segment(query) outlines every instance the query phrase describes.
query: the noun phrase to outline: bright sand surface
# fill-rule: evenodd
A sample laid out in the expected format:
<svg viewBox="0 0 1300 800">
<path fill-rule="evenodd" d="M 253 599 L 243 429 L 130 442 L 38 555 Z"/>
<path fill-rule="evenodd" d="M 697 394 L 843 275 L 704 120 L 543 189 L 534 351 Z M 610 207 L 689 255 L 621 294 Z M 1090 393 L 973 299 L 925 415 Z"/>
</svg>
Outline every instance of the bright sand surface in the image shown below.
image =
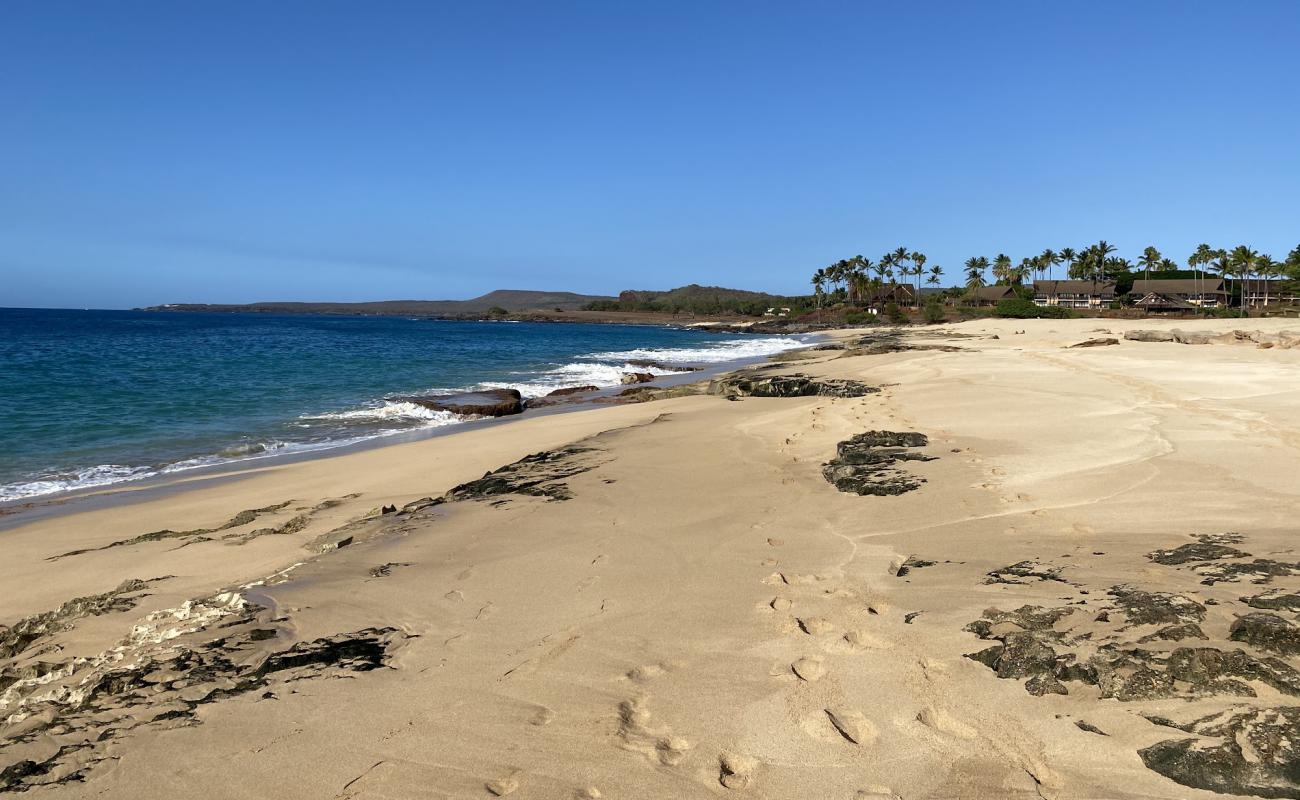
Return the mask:
<svg viewBox="0 0 1300 800">
<path fill-rule="evenodd" d="M 1245 596 L 1300 585 L 1296 576 L 1204 584 L 1195 564 L 1158 565 L 1146 554 L 1232 531 L 1253 556 L 1293 561 L 1300 468 L 1300 349 L 1134 342 L 1072 350 L 1071 343 L 1132 329 L 1281 331 L 1285 321 L 981 320 L 905 333 L 905 342 L 956 347 L 846 356 L 830 351 L 765 372 L 855 379 L 883 389 L 866 397 L 724 398 L 704 395 L 530 418 L 412 443 L 186 481 L 181 491 L 144 493 L 104 508 L 9 520 L 0 535 L 0 622 L 7 625 L 136 578 L 146 582 L 81 616 L 74 611 L 21 642 L 0 633 L 0 762 L 37 797 L 526 798 L 1213 797 L 1148 769 L 1138 751 L 1191 734 L 1147 721 L 1144 713 L 1186 722 L 1232 707 L 1298 705 L 1275 687 L 1252 682 L 1257 698 L 1218 693 L 1120 701 L 1085 681 L 1067 680 L 1068 694 L 1030 695 L 1021 676 L 1003 678 L 968 655 L 995 644 L 963 629 L 989 609 L 1072 608 L 1053 647 L 1085 661 L 1104 642 L 1132 643 L 1161 625 L 1129 625 L 1110 590 L 1119 585 L 1182 595 L 1202 609 L 1198 647 L 1241 648 L 1226 638 Z M 820 473 L 841 440 L 871 429 L 926 433 L 931 460 L 898 465 L 926 482 L 899 497 L 838 492 Z M 379 508 L 434 497 L 521 457 L 580 443 L 580 447 L 528 468 L 555 497 L 514 492 L 380 516 Z M 1025 560 L 1040 574 L 991 583 L 988 573 Z M 1162 653 L 1188 642 L 1159 640 L 1140 646 Z M 898 572 L 907 559 L 936 562 Z"/>
</svg>

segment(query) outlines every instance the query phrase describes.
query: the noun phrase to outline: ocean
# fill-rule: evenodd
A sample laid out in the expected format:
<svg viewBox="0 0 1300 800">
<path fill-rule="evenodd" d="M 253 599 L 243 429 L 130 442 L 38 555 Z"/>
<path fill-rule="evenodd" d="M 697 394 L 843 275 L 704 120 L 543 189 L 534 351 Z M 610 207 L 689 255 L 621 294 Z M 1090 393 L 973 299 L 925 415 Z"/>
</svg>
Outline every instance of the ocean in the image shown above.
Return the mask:
<svg viewBox="0 0 1300 800">
<path fill-rule="evenodd" d="M 0 502 L 45 496 L 69 490 L 107 485 L 223 463 L 320 450 L 464 423 L 463 418 L 386 397 L 508 386 L 531 398 L 565 386 L 616 386 L 625 371 L 648 371 L 627 365 L 627 359 L 653 359 L 667 365 L 708 365 L 760 357 L 804 344 L 799 337 L 723 335 L 669 327 L 615 325 L 416 320 L 403 318 L 160 312 L 0 309 Z"/>
</svg>

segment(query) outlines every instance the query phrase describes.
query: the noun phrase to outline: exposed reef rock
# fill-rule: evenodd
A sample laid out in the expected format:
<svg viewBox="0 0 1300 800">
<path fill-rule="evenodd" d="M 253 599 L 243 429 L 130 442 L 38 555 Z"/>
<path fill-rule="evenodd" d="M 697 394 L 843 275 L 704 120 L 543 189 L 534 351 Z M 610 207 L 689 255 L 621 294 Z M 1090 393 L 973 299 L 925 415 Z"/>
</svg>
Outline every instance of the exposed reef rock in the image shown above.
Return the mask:
<svg viewBox="0 0 1300 800">
<path fill-rule="evenodd" d="M 928 439 L 924 434 L 913 432 L 869 431 L 837 444 L 837 456 L 823 466 L 823 477 L 840 491 L 862 495 L 875 495 L 879 496 L 898 495 L 919 488 L 926 480 L 897 468 L 899 461 L 930 461 L 936 458 L 915 450 L 928 445 Z"/>
<path fill-rule="evenodd" d="M 1300 798 L 1300 707 L 1286 706 L 1274 708 L 1232 708 L 1180 726 L 1163 719 L 1164 724 L 1197 736 L 1163 741 L 1138 752 L 1147 767 L 1185 786 L 1227 794 L 1277 798 Z"/>
<path fill-rule="evenodd" d="M 154 531 L 123 540 L 115 541 L 100 547 L 78 549 L 50 557 L 46 560 L 53 561 L 90 552 L 95 552 L 123 546 L 128 546 L 172 539 L 206 540 L 211 535 L 249 524 L 255 521 L 261 516 L 278 512 L 288 507 L 293 500 L 287 500 L 283 502 L 260 508 L 241 511 L 224 523 L 216 527 L 190 529 L 177 531 L 169 529 Z"/>
<path fill-rule="evenodd" d="M 1124 334 L 1125 339 L 1142 342 L 1171 342 L 1192 345 L 1231 344 L 1245 344 L 1264 345 L 1286 349 L 1300 346 L 1300 333 L 1293 331 L 1282 331 L 1272 334 L 1256 331 L 1235 330 L 1225 333 L 1206 331 L 1184 331 L 1177 329 L 1170 330 L 1139 330 L 1129 331 Z"/>
<path fill-rule="evenodd" d="M 1109 593 L 1126 616 L 1130 626 L 1139 625 L 1197 623 L 1205 619 L 1205 607 L 1189 598 L 1179 595 L 1162 592 L 1150 592 L 1123 585 L 1112 587 Z"/>
<path fill-rule="evenodd" d="M 732 397 L 799 397 L 816 396 L 839 397 L 859 397 L 880 391 L 877 387 L 872 387 L 853 380 L 813 378 L 799 373 L 786 376 L 758 376 L 752 370 L 725 376 L 709 383 L 708 394 Z"/>
<path fill-rule="evenodd" d="M 1275 589 L 1258 595 L 1240 598 L 1246 605 L 1253 608 L 1272 610 L 1281 610 L 1295 612 L 1300 611 L 1300 593 L 1279 589 Z"/>
<path fill-rule="evenodd" d="M 1085 340 L 1069 346 L 1069 349 L 1119 345 L 1120 341 L 1116 338 L 1110 337 L 1101 337 Z"/>
<path fill-rule="evenodd" d="M 621 384 L 625 385 L 641 383 L 648 383 L 654 380 L 655 376 L 651 373 L 635 372 L 623 373 L 620 379 Z"/>
<path fill-rule="evenodd" d="M 9 659 L 23 652 L 40 640 L 58 632 L 70 629 L 75 621 L 82 618 L 133 609 L 151 582 L 132 579 L 107 592 L 75 598 L 64 603 L 57 609 L 21 619 L 10 627 L 0 626 L 0 659 Z M 4 670 L 0 670 L 0 691 L 13 682 Z"/>
<path fill-rule="evenodd" d="M 1031 560 L 1025 560 L 987 573 L 986 584 L 1026 584 L 1032 581 L 1051 581 L 1066 582 L 1060 575 L 1062 568 Z"/>
<path fill-rule="evenodd" d="M 1261 611 L 1247 614 L 1234 621 L 1230 628 L 1229 639 L 1251 645 L 1260 649 L 1282 655 L 1293 655 L 1300 654 L 1300 627 L 1277 615 Z"/>
<path fill-rule="evenodd" d="M 1149 559 L 1159 564 L 1172 566 L 1190 563 L 1249 557 L 1251 554 L 1229 546 L 1215 537 L 1201 537 L 1200 541 L 1183 545 L 1169 550 L 1157 550 L 1147 555 Z"/>
<path fill-rule="evenodd" d="M 463 416 L 497 417 L 522 413 L 525 407 L 519 390 L 499 388 L 463 393 L 436 395 L 423 395 L 392 398 L 395 402 L 409 402 L 433 410 L 444 411 Z"/>
<path fill-rule="evenodd" d="M 501 503 L 511 495 L 543 497 L 554 502 L 571 499 L 572 495 L 565 481 L 570 477 L 590 471 L 600 463 L 594 456 L 596 448 L 575 444 L 557 450 L 535 453 L 487 473 L 481 478 L 456 486 L 438 498 L 428 497 L 409 503 L 401 509 L 403 513 L 409 513 L 451 502 L 470 500 L 489 500 Z"/>
<path fill-rule="evenodd" d="M 598 391 L 600 387 L 593 385 L 584 385 L 582 386 L 566 387 L 553 390 L 547 393 L 546 397 L 559 397 L 570 396 L 575 394 Z"/>
<path fill-rule="evenodd" d="M 251 627 L 258 609 L 228 595 L 188 604 L 171 616 L 150 615 L 144 622 L 145 636 L 139 626 L 119 647 L 91 659 L 70 659 L 40 678 L 13 684 L 0 698 L 0 734 L 14 760 L 0 772 L 0 792 L 19 792 L 40 786 L 83 780 L 96 764 L 111 759 L 110 748 L 119 739 L 142 727 L 177 727 L 201 724 L 195 710 L 200 706 L 255 691 L 266 691 L 270 700 L 275 682 L 338 674 L 368 672 L 385 666 L 391 648 L 406 636 L 391 628 L 372 628 L 324 637 L 257 656 L 278 641 L 275 629 Z M 221 636 L 202 643 L 176 644 L 183 635 L 189 641 L 220 621 Z"/>
<path fill-rule="evenodd" d="M 629 359 L 625 363 L 630 366 L 645 369 L 655 369 L 672 372 L 688 372 L 701 371 L 703 367 L 693 365 L 671 364 L 649 359 Z"/>
</svg>

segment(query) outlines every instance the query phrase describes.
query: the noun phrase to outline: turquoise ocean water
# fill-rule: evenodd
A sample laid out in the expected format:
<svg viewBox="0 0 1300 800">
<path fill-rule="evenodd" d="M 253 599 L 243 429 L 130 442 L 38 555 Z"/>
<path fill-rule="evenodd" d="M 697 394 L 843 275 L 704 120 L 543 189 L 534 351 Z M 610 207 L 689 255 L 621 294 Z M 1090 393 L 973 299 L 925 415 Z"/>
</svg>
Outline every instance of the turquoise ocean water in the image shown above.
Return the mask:
<svg viewBox="0 0 1300 800">
<path fill-rule="evenodd" d="M 105 485 L 227 462 L 316 450 L 463 423 L 464 419 L 385 399 L 394 395 L 510 386 L 531 397 L 568 385 L 616 386 L 630 359 L 649 358 L 671 365 L 711 364 L 762 356 L 802 344 L 796 337 L 720 335 L 669 327 L 417 320 L 387 317 L 345 317 L 149 312 L 0 309 L 0 501 L 38 497 L 72 489 Z"/>
</svg>

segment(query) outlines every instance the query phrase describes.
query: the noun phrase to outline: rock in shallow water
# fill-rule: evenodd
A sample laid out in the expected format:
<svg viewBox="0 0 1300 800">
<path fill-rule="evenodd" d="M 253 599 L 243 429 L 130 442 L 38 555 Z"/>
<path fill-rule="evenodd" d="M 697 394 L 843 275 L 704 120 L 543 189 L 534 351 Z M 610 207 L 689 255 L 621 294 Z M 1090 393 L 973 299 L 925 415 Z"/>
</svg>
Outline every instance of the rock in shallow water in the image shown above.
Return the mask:
<svg viewBox="0 0 1300 800">
<path fill-rule="evenodd" d="M 433 410 L 444 411 L 463 416 L 476 416 L 497 417 L 522 413 L 524 406 L 520 392 L 513 389 L 488 389 L 480 391 L 454 394 L 413 396 L 393 398 L 394 402 L 409 402 Z"/>
</svg>

